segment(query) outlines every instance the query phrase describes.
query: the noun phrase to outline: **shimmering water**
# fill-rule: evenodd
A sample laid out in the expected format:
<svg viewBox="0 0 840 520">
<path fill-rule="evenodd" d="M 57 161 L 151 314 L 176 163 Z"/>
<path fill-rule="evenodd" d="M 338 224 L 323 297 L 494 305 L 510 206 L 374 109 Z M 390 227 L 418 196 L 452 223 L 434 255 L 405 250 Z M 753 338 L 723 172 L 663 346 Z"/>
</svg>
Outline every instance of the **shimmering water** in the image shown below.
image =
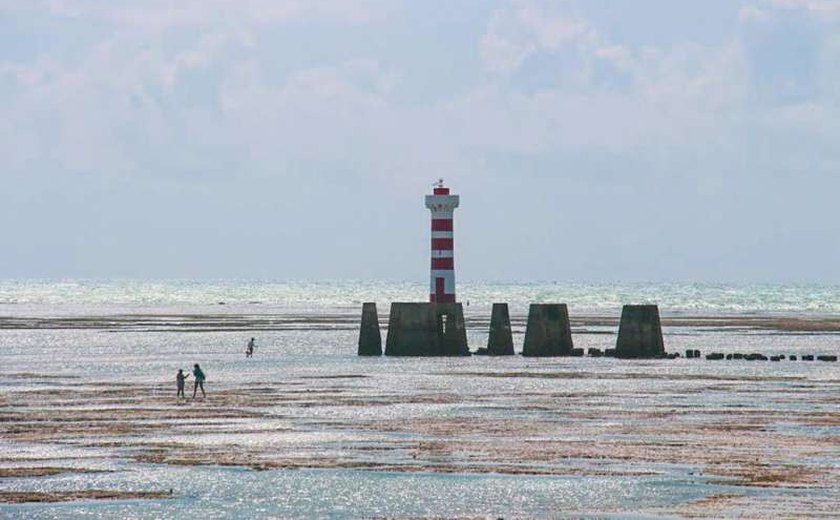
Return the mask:
<svg viewBox="0 0 840 520">
<path fill-rule="evenodd" d="M 20 328 L 0 329 L 0 395 L 63 388 L 48 377 L 77 377 L 79 384 L 110 382 L 114 390 L 149 383 L 171 383 L 176 370 L 200 362 L 208 374 L 207 392 L 220 394 L 250 385 L 297 383 L 316 394 L 326 387 L 315 378 L 351 375 L 360 379 L 336 380 L 329 388 L 359 401 L 387 396 L 399 404 L 351 406 L 318 402 L 277 406 L 270 418 L 231 420 L 209 432 L 179 431 L 130 439 L 135 445 L 176 440 L 223 447 L 315 450 L 339 456 L 359 457 L 359 446 L 446 440 L 446 434 L 356 430 L 352 425 L 446 417 L 492 420 L 525 419 L 554 426 L 576 441 L 596 428 L 626 430 L 620 440 L 631 440 L 644 421 L 621 413 L 696 408 L 705 414 L 738 409 L 761 391 L 763 407 L 774 413 L 837 414 L 829 397 L 838 387 L 838 364 L 659 361 L 622 362 L 614 359 L 572 358 L 538 360 L 521 358 L 369 359 L 356 357 L 357 323 L 362 301 L 377 301 L 383 327 L 389 301 L 423 301 L 425 284 L 375 282 L 341 283 L 8 281 L 0 283 L 0 317 Z M 339 469 L 254 471 L 237 467 L 155 465 L 133 462 L 118 448 L 87 447 L 78 440 L 68 443 L 0 443 L 0 451 L 20 464 L 30 456 L 42 465 L 74 465 L 111 472 L 30 478 L 0 478 L 0 490 L 125 489 L 175 489 L 175 499 L 45 504 L 0 505 L 0 517 L 173 518 L 186 514 L 208 518 L 251 517 L 322 518 L 469 516 L 506 517 L 657 516 L 682 503 L 731 492 L 786 500 L 802 491 L 731 487 L 722 479 L 703 476 L 701 466 L 691 463 L 647 463 L 642 466 L 621 459 L 545 460 L 546 467 L 585 468 L 587 475 L 552 476 L 485 474 L 471 472 L 417 473 Z M 530 302 L 567 302 L 571 314 L 619 315 L 621 303 L 657 302 L 665 315 L 840 315 L 840 287 L 522 283 L 518 284 L 461 284 L 472 350 L 485 345 L 490 304 L 506 300 L 516 321 L 513 339 L 519 352 L 525 330 L 521 324 Z M 835 334 L 795 334 L 696 327 L 665 328 L 666 349 L 797 354 L 838 352 Z M 611 348 L 616 340 L 610 327 L 592 327 L 574 334 L 576 347 Z M 773 429 L 823 440 L 840 435 L 834 425 L 790 426 L 780 419 Z M 582 413 L 605 409 L 615 424 L 591 423 L 579 427 L 551 406 Z M 425 464 L 482 464 L 467 454 L 456 454 L 452 460 L 426 460 Z M 412 402 L 412 395 L 456 395 L 450 402 Z M 255 359 L 244 358 L 245 343 L 255 335 L 258 347 Z M 376 457 L 406 458 L 384 462 L 415 463 L 400 450 Z M 458 439 L 483 442 L 485 434 L 462 431 Z M 816 399 L 788 399 L 805 385 Z M 838 490 L 817 487 L 809 500 Z M 41 317 L 73 317 L 66 322 L 30 320 Z M 706 440 L 700 431 L 687 437 L 701 446 Z M 14 403 L 0 400 L 0 411 L 13 410 Z M 537 442 L 554 434 L 531 434 L 530 441 Z M 531 400 L 543 407 L 523 408 L 522 402 Z M 248 326 L 252 317 L 261 319 L 259 328 Z M 561 373 L 564 379 L 533 377 Z M 818 456 L 806 464 L 826 465 Z M 619 476 L 627 468 L 640 474 Z"/>
<path fill-rule="evenodd" d="M 604 510 L 625 509 L 627 500 L 633 500 L 640 510 L 674 499 L 686 500 L 703 496 L 687 477 L 667 475 L 641 478 L 579 478 L 490 475 L 406 474 L 380 472 L 314 470 L 257 472 L 226 468 L 165 468 L 150 466 L 125 471 L 94 476 L 52 478 L 50 484 L 56 487 L 76 488 L 80 479 L 84 486 L 114 489 L 159 486 L 179 488 L 184 493 L 175 500 L 140 504 L 136 500 L 93 505 L 75 504 L 20 506 L 8 511 L 8 518 L 57 518 L 87 515 L 115 518 L 175 518 L 187 514 L 204 518 L 251 518 L 268 516 L 282 518 L 381 518 L 398 514 L 408 517 L 476 517 L 499 518 L 543 517 L 547 511 L 553 511 L 552 517 L 580 518 L 596 504 Z M 715 488 L 725 492 L 728 487 L 720 485 Z M 597 516 L 604 519 L 609 513 L 601 513 Z M 628 518 L 627 513 L 615 517 Z"/>
<path fill-rule="evenodd" d="M 426 283 L 365 281 L 319 282 L 223 281 L 209 282 L 181 281 L 0 281 L 0 314 L 32 313 L 89 313 L 98 309 L 113 309 L 122 311 L 150 309 L 187 310 L 208 310 L 207 306 L 222 303 L 233 306 L 235 312 L 244 308 L 251 312 L 261 312 L 259 306 L 275 309 L 294 309 L 315 312 L 356 307 L 363 301 L 374 301 L 383 306 L 394 301 L 424 301 L 429 291 Z M 513 310 L 524 311 L 529 303 L 564 302 L 577 312 L 610 311 L 628 303 L 658 303 L 666 313 L 795 313 L 840 314 L 840 286 L 816 285 L 675 283 L 657 284 L 538 282 L 516 283 L 458 282 L 458 300 L 485 307 L 495 302 L 507 302 Z M 213 308 L 213 312 L 223 312 L 228 309 Z"/>
</svg>

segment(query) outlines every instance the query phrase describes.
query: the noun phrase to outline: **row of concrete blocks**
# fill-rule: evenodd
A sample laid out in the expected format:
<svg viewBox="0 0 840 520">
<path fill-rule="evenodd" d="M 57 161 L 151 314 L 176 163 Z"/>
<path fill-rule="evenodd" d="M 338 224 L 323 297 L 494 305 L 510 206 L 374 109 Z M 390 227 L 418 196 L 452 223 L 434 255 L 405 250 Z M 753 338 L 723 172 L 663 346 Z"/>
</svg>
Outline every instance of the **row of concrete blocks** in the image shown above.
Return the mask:
<svg viewBox="0 0 840 520">
<path fill-rule="evenodd" d="M 385 354 L 389 356 L 471 356 L 468 348 L 462 307 L 460 303 L 443 304 L 427 303 L 391 303 Z M 582 356 L 584 351 L 573 347 L 567 304 L 530 304 L 522 355 L 533 357 Z M 597 349 L 589 349 L 592 356 L 605 355 L 623 358 L 660 358 L 665 356 L 658 306 L 654 305 L 624 305 L 622 312 L 616 348 L 607 350 L 603 353 Z M 495 303 L 493 306 L 487 347 L 477 353 L 488 355 L 514 355 L 514 349 L 507 303 Z M 363 303 L 358 355 L 382 356 L 382 345 L 377 312 L 375 303 Z"/>
<path fill-rule="evenodd" d="M 759 353 L 751 353 L 747 354 L 739 353 L 731 353 L 727 354 L 719 353 L 711 353 L 704 356 L 708 360 L 739 360 L 754 361 L 758 360 L 763 361 L 779 361 L 787 359 L 791 361 L 798 361 L 797 355 L 773 355 L 769 356 Z M 814 361 L 815 359 L 819 361 L 834 362 L 838 361 L 838 356 L 834 355 L 801 355 L 801 361 Z M 699 351 L 687 351 L 685 353 L 692 352 L 697 355 L 691 356 L 700 358 Z"/>
</svg>

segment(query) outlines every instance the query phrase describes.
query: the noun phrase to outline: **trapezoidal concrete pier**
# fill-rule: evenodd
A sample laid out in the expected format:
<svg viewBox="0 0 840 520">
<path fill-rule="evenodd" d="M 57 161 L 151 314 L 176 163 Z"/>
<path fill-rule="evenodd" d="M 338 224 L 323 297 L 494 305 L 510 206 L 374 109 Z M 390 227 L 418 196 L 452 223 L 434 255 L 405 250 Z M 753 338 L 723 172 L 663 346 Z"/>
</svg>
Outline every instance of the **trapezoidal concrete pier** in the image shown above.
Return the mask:
<svg viewBox="0 0 840 520">
<path fill-rule="evenodd" d="M 382 356 L 382 342 L 377 311 L 376 304 L 372 302 L 363 303 L 360 333 L 358 347 L 358 356 Z"/>
<path fill-rule="evenodd" d="M 389 356 L 469 356 L 462 304 L 458 303 L 391 303 L 385 354 Z"/>
<path fill-rule="evenodd" d="M 514 355 L 514 349 L 508 307 L 507 303 L 493 303 L 487 349 L 487 355 Z"/>
<path fill-rule="evenodd" d="M 522 356 L 536 357 L 571 356 L 573 347 L 567 304 L 530 304 Z"/>
<path fill-rule="evenodd" d="M 657 305 L 624 305 L 622 312 L 616 347 L 616 357 L 623 358 L 656 358 L 665 356 L 665 351 L 659 312 Z"/>
</svg>

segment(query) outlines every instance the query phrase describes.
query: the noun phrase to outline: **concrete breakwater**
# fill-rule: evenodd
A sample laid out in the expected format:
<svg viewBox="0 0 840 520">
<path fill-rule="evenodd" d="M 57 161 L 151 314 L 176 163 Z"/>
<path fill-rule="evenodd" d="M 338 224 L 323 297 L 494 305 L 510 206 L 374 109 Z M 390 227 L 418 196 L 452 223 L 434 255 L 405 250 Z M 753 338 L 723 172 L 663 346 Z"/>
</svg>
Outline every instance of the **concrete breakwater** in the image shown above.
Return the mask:
<svg viewBox="0 0 840 520">
<path fill-rule="evenodd" d="M 462 305 L 458 303 L 392 303 L 390 312 L 385 354 L 389 356 L 461 356 L 470 355 L 467 344 L 466 331 Z"/>
<path fill-rule="evenodd" d="M 489 330 L 488 345 L 486 350 L 486 354 L 491 355 L 514 355 L 514 348 L 508 306 L 506 303 L 494 303 L 492 309 L 491 321 Z"/>
<path fill-rule="evenodd" d="M 390 311 L 385 356 L 468 356 L 472 354 L 496 356 L 515 355 L 508 306 L 504 303 L 493 303 L 487 346 L 471 352 L 468 346 L 463 309 L 460 303 L 392 303 Z M 622 310 L 615 348 L 607 349 L 589 348 L 585 353 L 583 348 L 574 348 L 567 304 L 530 304 L 521 355 L 528 357 L 554 357 L 567 356 L 612 357 L 626 359 L 676 359 L 682 357 L 678 352 L 666 352 L 658 305 L 625 305 Z M 378 317 L 375 303 L 368 302 L 363 304 L 358 352 L 360 356 L 377 356 L 382 354 Z M 766 356 L 760 353 L 729 353 L 714 352 L 705 355 L 705 359 L 713 361 L 722 360 L 766 361 L 797 360 L 797 355 Z M 802 361 L 814 361 L 837 362 L 837 355 L 801 355 Z M 702 359 L 702 352 L 697 349 L 685 350 L 685 359 Z"/>
<path fill-rule="evenodd" d="M 382 356 L 382 344 L 377 311 L 376 304 L 371 302 L 363 304 L 360 334 L 358 345 L 358 355 L 363 356 Z"/>
</svg>

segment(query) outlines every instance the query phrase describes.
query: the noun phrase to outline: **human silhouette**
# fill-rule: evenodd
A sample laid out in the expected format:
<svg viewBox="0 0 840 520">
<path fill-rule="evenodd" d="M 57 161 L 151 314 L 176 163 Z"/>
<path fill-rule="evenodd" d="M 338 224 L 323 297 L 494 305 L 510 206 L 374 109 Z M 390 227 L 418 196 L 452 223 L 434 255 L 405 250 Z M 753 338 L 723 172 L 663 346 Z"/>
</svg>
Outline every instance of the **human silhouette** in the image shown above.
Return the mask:
<svg viewBox="0 0 840 520">
<path fill-rule="evenodd" d="M 179 369 L 176 378 L 176 382 L 177 390 L 176 397 L 186 398 L 184 393 L 185 385 L 185 381 L 189 374 L 184 374 L 183 369 Z"/>
<path fill-rule="evenodd" d="M 203 385 L 206 377 L 200 366 L 196 363 L 193 370 L 193 374 L 195 378 L 193 397 L 195 399 L 197 391 L 200 388 L 202 392 L 202 396 L 206 397 L 205 391 Z"/>
<path fill-rule="evenodd" d="M 252 337 L 248 343 L 246 349 L 246 357 L 252 357 L 254 352 L 255 346 L 255 338 Z"/>
</svg>

